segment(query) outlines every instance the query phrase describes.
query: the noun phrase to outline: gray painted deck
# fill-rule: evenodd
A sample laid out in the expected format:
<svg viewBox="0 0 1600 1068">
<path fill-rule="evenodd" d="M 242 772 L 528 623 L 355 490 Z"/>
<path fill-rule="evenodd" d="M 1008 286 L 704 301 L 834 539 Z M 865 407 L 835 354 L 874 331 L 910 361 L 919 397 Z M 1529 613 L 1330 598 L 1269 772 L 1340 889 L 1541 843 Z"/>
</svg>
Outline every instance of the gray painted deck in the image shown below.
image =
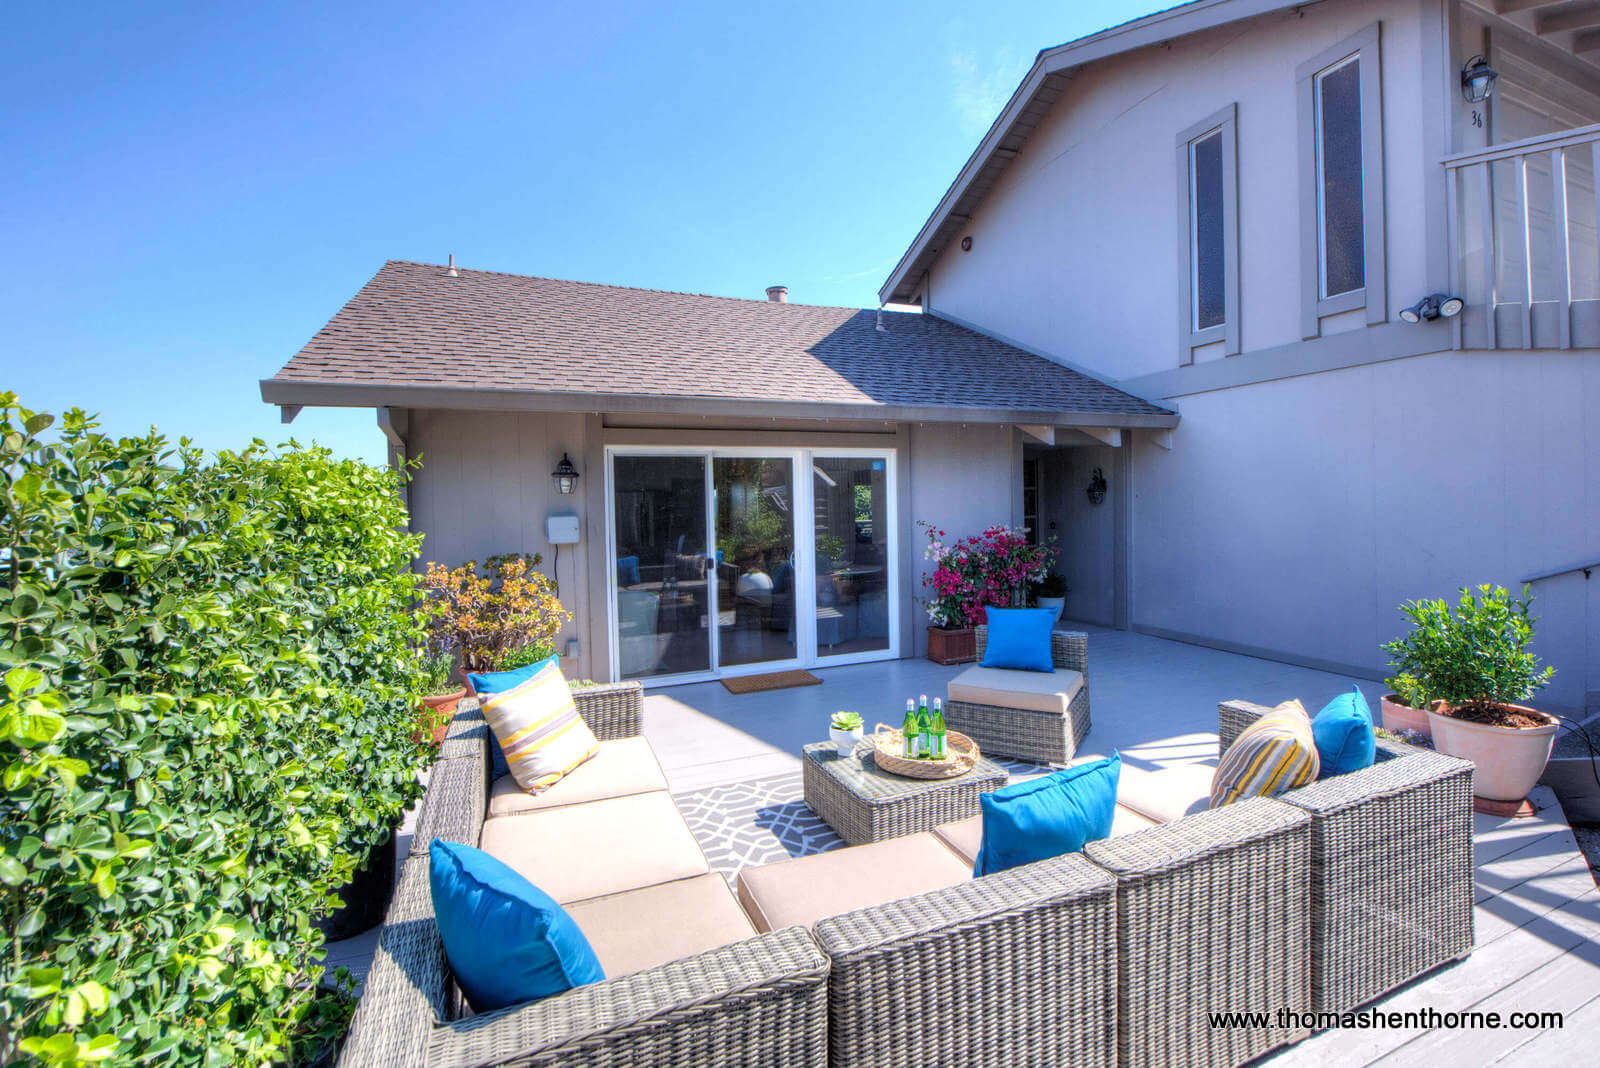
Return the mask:
<svg viewBox="0 0 1600 1068">
<path fill-rule="evenodd" d="M 1501 820 L 1475 815 L 1477 878 L 1476 951 L 1465 961 L 1438 971 L 1376 1003 L 1385 1010 L 1500 1011 L 1554 1010 L 1566 1016 L 1562 1029 L 1422 1031 L 1401 1029 L 1326 1031 L 1268 1059 L 1275 1065 L 1487 1063 L 1593 1064 L 1600 1030 L 1600 892 L 1552 793 L 1542 787 L 1534 795 L 1542 810 L 1533 819 Z M 1216 754 L 1216 705 L 1235 696 L 1271 705 L 1297 696 L 1312 713 L 1351 685 L 1360 685 L 1375 711 L 1383 688 L 1371 682 L 1126 632 L 1088 627 L 1093 724 L 1085 755 L 1120 751 L 1124 761 L 1149 768 L 1213 759 Z M 798 771 L 801 745 L 825 737 L 830 714 L 840 708 L 859 712 L 867 724 L 899 721 L 908 695 L 943 696 L 947 681 L 962 670 L 918 659 L 818 670 L 823 685 L 735 696 L 713 682 L 648 691 L 644 727 L 675 792 Z"/>
<path fill-rule="evenodd" d="M 1439 1012 L 1553 1010 L 1566 1015 L 1561 1029 L 1425 1031 L 1398 1029 L 1324 1032 L 1268 1059 L 1275 1065 L 1468 1063 L 1593 1064 L 1600 1027 L 1600 891 L 1552 794 L 1542 788 L 1534 794 L 1542 809 L 1535 818 L 1511 821 L 1475 816 L 1477 883 L 1476 951 L 1468 960 L 1437 971 L 1377 1004 L 1386 1011 L 1433 1009 Z M 820 670 L 821 686 L 742 695 L 729 694 L 718 682 L 650 690 L 645 702 L 645 730 L 676 793 L 798 771 L 801 746 L 826 736 L 828 717 L 839 708 L 860 712 L 868 724 L 899 721 L 907 695 L 943 695 L 947 681 L 960 671 L 917 659 Z M 1235 696 L 1269 704 L 1298 696 L 1311 711 L 1358 681 L 1375 709 L 1380 690 L 1374 683 L 1130 633 L 1088 627 L 1093 724 L 1084 755 L 1119 750 L 1125 761 L 1149 768 L 1212 759 L 1216 754 L 1216 704 Z M 328 960 L 363 975 L 377 939 L 374 933 L 329 946 Z"/>
</svg>

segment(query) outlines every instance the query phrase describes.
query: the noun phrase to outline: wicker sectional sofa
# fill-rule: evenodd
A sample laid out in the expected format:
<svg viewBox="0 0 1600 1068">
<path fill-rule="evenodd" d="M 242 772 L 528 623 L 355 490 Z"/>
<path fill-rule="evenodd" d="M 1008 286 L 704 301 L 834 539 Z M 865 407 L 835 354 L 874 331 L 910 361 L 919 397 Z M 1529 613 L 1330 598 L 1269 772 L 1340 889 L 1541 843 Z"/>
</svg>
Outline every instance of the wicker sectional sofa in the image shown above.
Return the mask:
<svg viewBox="0 0 1600 1068">
<path fill-rule="evenodd" d="M 735 896 L 724 880 L 667 847 L 640 861 L 639 887 L 614 889 L 618 870 L 603 854 L 630 849 L 624 827 L 597 849 L 552 858 L 559 833 L 596 835 L 611 799 L 593 778 L 540 805 L 490 781 L 489 734 L 480 712 L 468 701 L 455 718 L 433 770 L 411 848 L 341 1059 L 342 1065 L 721 1065 L 806 1066 L 1238 1064 L 1305 1036 L 1304 1029 L 1210 1028 L 1206 1012 L 1314 1006 L 1320 989 L 1343 998 L 1382 982 L 1366 999 L 1466 949 L 1441 931 L 1409 936 L 1397 964 L 1377 962 L 1412 916 L 1355 928 L 1352 952 L 1335 949 L 1337 927 L 1351 927 L 1339 899 L 1353 881 L 1374 878 L 1359 838 L 1390 841 L 1376 821 L 1414 812 L 1416 823 L 1457 823 L 1461 769 L 1423 754 L 1391 752 L 1375 775 L 1332 793 L 1310 786 L 1285 799 L 1257 799 L 1160 823 L 1120 807 L 1112 836 L 1075 853 L 978 879 L 969 874 L 982 834 L 977 821 L 744 870 Z M 436 837 L 497 850 L 568 907 L 613 978 L 530 1004 L 473 1017 L 458 998 L 434 923 L 428 881 L 428 844 Z M 639 736 L 641 690 L 631 684 L 575 690 L 581 713 L 602 741 L 613 789 L 631 789 L 625 815 L 653 806 L 645 829 L 656 838 L 673 839 Z M 1441 921 L 1461 923 L 1456 898 L 1465 895 L 1466 946 L 1470 947 L 1470 844 L 1451 829 L 1432 839 L 1409 886 L 1433 888 L 1417 906 L 1445 909 Z M 1224 735 L 1247 723 L 1256 706 L 1222 705 Z"/>
</svg>

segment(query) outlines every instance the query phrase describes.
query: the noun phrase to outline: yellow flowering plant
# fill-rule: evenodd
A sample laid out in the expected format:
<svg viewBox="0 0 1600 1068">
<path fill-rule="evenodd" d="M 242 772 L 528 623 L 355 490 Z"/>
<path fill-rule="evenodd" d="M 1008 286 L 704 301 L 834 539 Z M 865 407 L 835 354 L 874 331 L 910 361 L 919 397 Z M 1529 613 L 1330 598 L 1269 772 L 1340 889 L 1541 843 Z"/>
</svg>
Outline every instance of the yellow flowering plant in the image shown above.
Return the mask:
<svg viewBox="0 0 1600 1068">
<path fill-rule="evenodd" d="M 540 554 L 511 554 L 488 557 L 481 566 L 473 560 L 452 569 L 430 561 L 421 583 L 431 596 L 427 610 L 437 645 L 458 651 L 464 669 L 471 672 L 494 671 L 509 652 L 533 645 L 552 646 L 559 631 L 572 616 L 559 602 L 551 580 L 536 569 L 542 561 Z"/>
</svg>

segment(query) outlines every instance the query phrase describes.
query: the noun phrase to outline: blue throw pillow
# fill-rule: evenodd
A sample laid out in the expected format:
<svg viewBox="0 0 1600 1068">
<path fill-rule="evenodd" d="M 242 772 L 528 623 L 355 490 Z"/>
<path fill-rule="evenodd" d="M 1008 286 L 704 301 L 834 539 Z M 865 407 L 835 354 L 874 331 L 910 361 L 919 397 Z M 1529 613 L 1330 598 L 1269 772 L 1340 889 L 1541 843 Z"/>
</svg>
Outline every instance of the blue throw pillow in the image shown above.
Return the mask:
<svg viewBox="0 0 1600 1068">
<path fill-rule="evenodd" d="M 551 656 L 532 664 L 506 671 L 479 673 L 469 673 L 467 677 L 475 694 L 482 695 L 505 692 L 515 688 L 538 674 L 544 667 L 552 662 L 559 663 L 559 654 L 552 654 Z"/>
<path fill-rule="evenodd" d="M 982 841 L 973 876 L 982 876 L 1040 860 L 1080 851 L 1087 842 L 1107 837 L 1111 831 L 1120 774 L 1120 755 L 1116 755 L 1079 765 L 1037 779 L 1015 783 L 981 796 Z"/>
<path fill-rule="evenodd" d="M 1345 774 L 1371 766 L 1375 761 L 1376 739 L 1370 708 L 1358 687 L 1352 687 L 1352 692 L 1336 698 L 1323 708 L 1312 721 L 1312 730 L 1320 764 L 1319 778 Z"/>
<path fill-rule="evenodd" d="M 504 863 L 474 847 L 434 839 L 430 844 L 430 884 L 436 920 L 448 962 L 462 991 L 476 1013 L 547 997 L 606 977 L 586 937 L 561 906 Z"/>
<path fill-rule="evenodd" d="M 988 630 L 985 653 L 982 663 L 983 667 L 1049 672 L 1054 672 L 1051 645 L 1051 637 L 1056 615 L 1052 609 L 1000 609 L 986 608 Z"/>
</svg>

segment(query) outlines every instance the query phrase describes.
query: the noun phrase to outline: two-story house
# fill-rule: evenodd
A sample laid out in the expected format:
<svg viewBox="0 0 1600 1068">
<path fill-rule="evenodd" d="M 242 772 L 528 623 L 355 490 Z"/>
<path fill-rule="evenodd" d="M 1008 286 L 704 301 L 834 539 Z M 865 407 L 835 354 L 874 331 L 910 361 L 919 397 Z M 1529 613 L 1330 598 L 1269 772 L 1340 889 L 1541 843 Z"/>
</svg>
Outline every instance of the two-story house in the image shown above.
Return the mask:
<svg viewBox="0 0 1600 1068">
<path fill-rule="evenodd" d="M 1600 561 L 1600 265 L 1595 174 L 1600 142 L 1600 5 L 1518 0 L 1198 0 L 1043 52 L 879 292 L 885 303 L 921 305 L 919 314 L 809 306 L 645 291 L 390 262 L 261 392 L 287 416 L 308 403 L 375 407 L 397 455 L 423 457 L 411 505 L 431 558 L 453 561 L 512 549 L 545 553 L 578 620 L 564 649 L 586 675 L 666 681 L 916 654 L 922 650 L 920 519 L 960 534 L 1002 520 L 1060 539 L 1070 617 L 1379 678 L 1382 642 L 1403 628 L 1397 604 L 1475 582 L 1534 583 L 1542 654 L 1561 671 L 1546 703 L 1573 709 L 1600 701 L 1600 594 L 1584 566 Z M 580 476 L 570 494 L 553 474 L 564 461 Z"/>
</svg>

